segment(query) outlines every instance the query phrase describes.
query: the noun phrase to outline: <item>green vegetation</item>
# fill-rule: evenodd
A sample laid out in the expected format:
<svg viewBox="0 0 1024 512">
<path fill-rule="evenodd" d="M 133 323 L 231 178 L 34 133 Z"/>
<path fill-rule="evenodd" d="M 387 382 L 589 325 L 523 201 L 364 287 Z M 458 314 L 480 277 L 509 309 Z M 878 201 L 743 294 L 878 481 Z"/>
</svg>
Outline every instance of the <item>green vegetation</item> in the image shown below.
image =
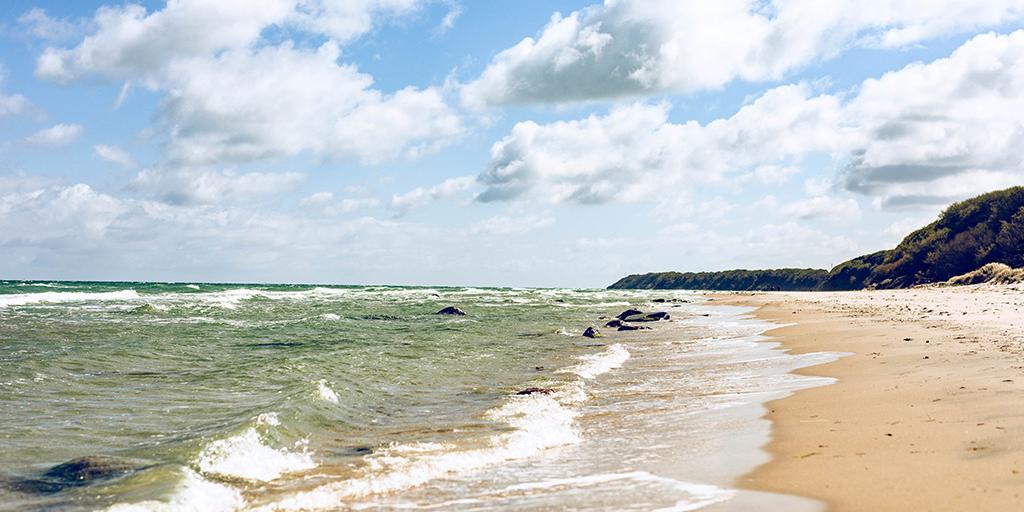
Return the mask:
<svg viewBox="0 0 1024 512">
<path fill-rule="evenodd" d="M 681 289 L 704 290 L 733 290 L 760 291 L 775 290 L 790 291 L 815 289 L 828 277 L 828 271 L 821 269 L 774 269 L 770 270 L 734 270 L 715 272 L 682 273 L 674 272 L 653 273 L 633 275 L 628 276 L 611 285 L 609 289 Z"/>
<path fill-rule="evenodd" d="M 950 206 L 940 216 L 938 220 L 910 234 L 894 249 L 860 257 L 841 264 L 833 268 L 821 289 L 844 290 L 867 288 L 903 288 L 921 284 L 943 282 L 953 277 L 971 272 L 989 263 L 1002 263 L 1012 267 L 1024 267 L 1024 187 L 1015 187 L 988 193 Z"/>
<path fill-rule="evenodd" d="M 666 272 L 627 276 L 608 288 L 735 290 L 853 290 L 865 288 L 903 288 L 922 284 L 944 282 L 958 276 L 971 273 L 990 263 L 1001 263 L 1011 267 L 1024 267 L 1024 188 L 1020 186 L 985 194 L 950 206 L 932 223 L 910 234 L 895 248 L 858 257 L 838 265 L 830 271 L 811 269 L 745 270 L 689 273 Z"/>
</svg>

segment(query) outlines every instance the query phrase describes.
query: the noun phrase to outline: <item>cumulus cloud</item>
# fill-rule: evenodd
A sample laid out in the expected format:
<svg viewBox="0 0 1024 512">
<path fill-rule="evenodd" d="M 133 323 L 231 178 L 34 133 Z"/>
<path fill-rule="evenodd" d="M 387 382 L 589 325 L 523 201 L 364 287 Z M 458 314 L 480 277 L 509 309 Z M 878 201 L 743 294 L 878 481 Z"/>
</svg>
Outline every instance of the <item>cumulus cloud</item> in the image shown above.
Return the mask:
<svg viewBox="0 0 1024 512">
<path fill-rule="evenodd" d="M 277 194 L 297 188 L 305 178 L 304 174 L 297 172 L 282 172 L 278 173 L 260 172 L 237 173 L 231 170 L 219 170 L 184 168 L 175 170 L 145 169 L 139 172 L 132 182 L 132 188 L 145 192 L 164 202 L 177 205 L 200 204 L 215 204 L 224 202 L 253 199 Z"/>
<path fill-rule="evenodd" d="M 0 245 L 37 244 L 88 244 L 104 236 L 116 220 L 127 211 L 127 207 L 118 200 L 110 196 L 96 191 L 84 183 L 71 186 L 48 186 L 17 189 L 0 194 L 0 224 L 4 225 L 0 233 Z"/>
<path fill-rule="evenodd" d="M 813 181 L 813 195 L 822 196 L 837 188 L 878 198 L 882 207 L 925 205 L 948 201 L 1024 180 L 1024 93 L 1024 30 L 1005 35 L 985 34 L 972 38 L 949 56 L 927 64 L 917 63 L 864 82 L 854 94 L 812 94 L 809 85 L 789 85 L 772 88 L 731 116 L 702 125 L 695 122 L 675 123 L 668 121 L 668 105 L 638 103 L 612 108 L 606 115 L 542 124 L 522 121 L 492 147 L 490 163 L 479 179 L 487 187 L 479 198 L 484 201 L 512 200 L 524 196 L 556 202 L 600 203 L 611 201 L 634 201 L 666 194 L 675 197 L 704 183 L 743 182 L 752 180 L 781 181 L 795 172 L 794 163 L 811 154 L 828 154 L 843 168 L 835 179 Z"/>
<path fill-rule="evenodd" d="M 710 2 L 698 0 L 660 0 L 628 1 L 609 0 L 565 16 L 555 13 L 537 38 L 529 37 L 496 55 L 481 75 L 464 87 L 463 98 L 469 106 L 577 101 L 674 91 L 690 91 L 718 88 L 734 80 L 760 81 L 781 79 L 790 71 L 854 47 L 899 47 L 944 35 L 998 25 L 1024 18 L 1024 4 L 1019 0 L 964 0 L 920 1 L 886 0 L 821 2 L 817 0 L 729 0 Z"/>
<path fill-rule="evenodd" d="M 835 129 L 841 108 L 838 98 L 825 95 L 811 98 L 809 88 L 801 84 L 772 89 L 730 117 L 716 120 L 704 125 L 691 121 L 680 125 L 668 121 L 669 105 L 639 103 L 613 108 L 607 115 L 541 125 L 533 122 L 517 123 L 510 134 L 492 146 L 490 164 L 479 180 L 488 188 L 479 196 L 482 201 L 511 200 L 528 193 L 555 202 L 600 203 L 616 200 L 633 201 L 666 191 L 677 194 L 680 187 L 719 181 L 725 173 L 751 166 L 777 162 L 812 151 L 828 151 L 837 148 L 841 140 Z"/>
<path fill-rule="evenodd" d="M 158 117 L 168 139 L 168 156 L 174 164 L 230 164 L 308 152 L 337 159 L 357 159 L 367 164 L 403 156 L 412 157 L 432 151 L 462 135 L 462 118 L 447 104 L 441 87 L 406 88 L 387 94 L 373 88 L 373 79 L 352 65 L 341 64 L 341 44 L 372 29 L 374 16 L 399 15 L 418 9 L 420 0 L 273 0 L 209 2 L 194 0 L 178 0 L 153 13 L 138 5 L 99 8 L 92 21 L 97 30 L 71 48 L 49 47 L 38 59 L 36 72 L 40 77 L 64 83 L 91 77 L 140 83 L 168 94 Z M 275 43 L 261 37 L 270 26 L 329 37 L 318 49 L 298 45 L 289 39 Z"/>
<path fill-rule="evenodd" d="M 433 201 L 451 198 L 469 189 L 476 181 L 473 176 L 462 176 L 448 179 L 437 185 L 430 187 L 418 187 L 406 193 L 393 195 L 389 204 L 389 208 L 394 211 L 396 216 L 402 216 L 411 209 Z"/>
<path fill-rule="evenodd" d="M 40 130 L 29 136 L 25 140 L 28 144 L 48 146 L 57 146 L 69 144 L 78 138 L 84 132 L 84 127 L 78 124 L 67 124 L 61 123 L 45 129 Z"/>
<path fill-rule="evenodd" d="M 94 150 L 96 155 L 105 161 L 124 167 L 133 167 L 138 164 L 133 157 L 125 150 L 119 146 L 115 145 L 95 145 Z"/>
<path fill-rule="evenodd" d="M 1020 150 L 1024 145 L 1024 30 L 1005 35 L 985 34 L 973 38 L 945 58 L 926 64 L 915 64 L 864 82 L 858 95 L 847 107 L 847 116 L 866 137 L 852 148 L 852 157 L 840 176 L 840 185 L 845 189 L 882 198 L 885 206 L 904 206 L 960 198 L 997 187 L 1024 181 L 1024 156 Z"/>
</svg>

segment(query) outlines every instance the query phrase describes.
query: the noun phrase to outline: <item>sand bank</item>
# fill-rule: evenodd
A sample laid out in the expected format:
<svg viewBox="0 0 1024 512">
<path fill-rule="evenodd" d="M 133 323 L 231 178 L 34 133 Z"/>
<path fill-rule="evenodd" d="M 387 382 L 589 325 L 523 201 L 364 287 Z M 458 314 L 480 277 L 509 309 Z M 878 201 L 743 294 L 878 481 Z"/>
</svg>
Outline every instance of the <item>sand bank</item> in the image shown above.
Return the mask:
<svg viewBox="0 0 1024 512">
<path fill-rule="evenodd" d="M 839 378 L 835 385 L 800 391 L 788 398 L 769 403 L 767 417 L 773 424 L 773 439 L 766 448 L 773 459 L 738 481 L 740 487 L 812 497 L 828 504 L 830 510 L 928 510 L 1024 510 L 1024 290 L 1018 286 L 979 286 L 956 288 L 830 293 L 773 293 L 714 295 L 716 302 L 757 306 L 756 316 L 788 326 L 768 332 L 794 353 L 837 351 L 852 353 L 836 362 L 807 368 L 797 373 Z"/>
</svg>

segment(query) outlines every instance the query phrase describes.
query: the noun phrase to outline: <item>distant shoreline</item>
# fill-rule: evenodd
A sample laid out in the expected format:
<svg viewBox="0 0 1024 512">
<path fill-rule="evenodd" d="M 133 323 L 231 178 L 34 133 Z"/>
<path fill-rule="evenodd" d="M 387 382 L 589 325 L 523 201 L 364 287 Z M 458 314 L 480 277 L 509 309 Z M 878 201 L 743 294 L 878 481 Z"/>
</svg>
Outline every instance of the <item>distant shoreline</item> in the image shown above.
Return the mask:
<svg viewBox="0 0 1024 512">
<path fill-rule="evenodd" d="M 740 487 L 809 497 L 824 501 L 833 510 L 1016 510 L 1024 506 L 1024 411 L 1010 405 L 1024 403 L 1024 327 L 1020 286 L 979 286 L 953 288 L 847 292 L 713 294 L 718 303 L 758 307 L 756 317 L 787 325 L 767 332 L 793 354 L 833 350 L 852 354 L 835 362 L 802 369 L 794 373 L 838 378 L 833 385 L 802 390 L 789 397 L 768 403 L 766 416 L 773 424 L 772 441 L 765 447 L 773 459 L 736 482 Z"/>
</svg>

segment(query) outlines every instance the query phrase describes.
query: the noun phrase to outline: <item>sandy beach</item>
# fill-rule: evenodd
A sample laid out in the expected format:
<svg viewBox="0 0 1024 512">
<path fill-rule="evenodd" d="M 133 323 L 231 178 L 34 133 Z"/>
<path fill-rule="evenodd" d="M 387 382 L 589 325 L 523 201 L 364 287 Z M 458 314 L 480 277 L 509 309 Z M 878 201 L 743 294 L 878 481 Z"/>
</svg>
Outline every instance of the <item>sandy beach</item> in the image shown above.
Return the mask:
<svg viewBox="0 0 1024 512">
<path fill-rule="evenodd" d="M 767 418 L 773 422 L 773 439 L 766 448 L 773 460 L 740 479 L 740 487 L 812 497 L 827 503 L 830 510 L 980 510 L 1003 511 L 1024 509 L 1024 290 L 1019 285 L 825 293 L 767 293 L 714 295 L 716 302 L 757 307 L 757 317 L 785 325 L 767 333 L 793 353 L 839 351 L 851 354 L 833 363 L 806 368 L 797 373 L 837 378 L 833 385 L 799 391 L 795 395 L 768 404 Z"/>
</svg>

